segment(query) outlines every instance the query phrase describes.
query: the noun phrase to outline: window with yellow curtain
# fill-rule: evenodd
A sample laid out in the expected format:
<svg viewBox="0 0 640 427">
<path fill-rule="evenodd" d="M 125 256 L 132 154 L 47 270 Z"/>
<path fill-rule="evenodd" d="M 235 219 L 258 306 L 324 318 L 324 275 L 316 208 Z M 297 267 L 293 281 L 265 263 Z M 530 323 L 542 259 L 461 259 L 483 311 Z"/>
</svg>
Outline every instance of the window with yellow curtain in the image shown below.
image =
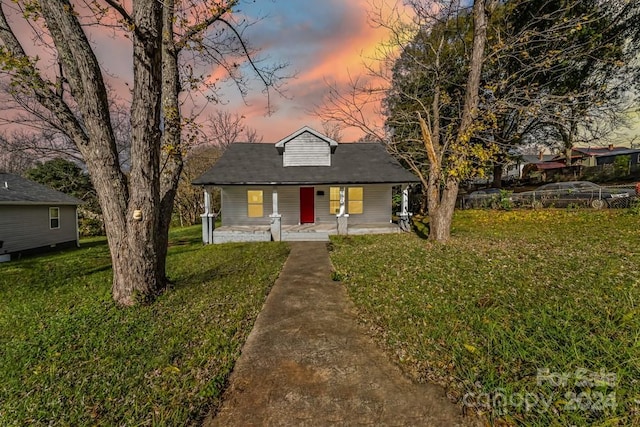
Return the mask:
<svg viewBox="0 0 640 427">
<path fill-rule="evenodd" d="M 248 217 L 263 217 L 263 190 L 247 190 L 248 204 Z"/>
<path fill-rule="evenodd" d="M 338 187 L 330 187 L 330 214 L 335 214 L 339 212 L 340 206 L 340 188 Z"/>
<path fill-rule="evenodd" d="M 349 187 L 348 190 L 348 214 L 363 214 L 363 187 Z"/>
</svg>

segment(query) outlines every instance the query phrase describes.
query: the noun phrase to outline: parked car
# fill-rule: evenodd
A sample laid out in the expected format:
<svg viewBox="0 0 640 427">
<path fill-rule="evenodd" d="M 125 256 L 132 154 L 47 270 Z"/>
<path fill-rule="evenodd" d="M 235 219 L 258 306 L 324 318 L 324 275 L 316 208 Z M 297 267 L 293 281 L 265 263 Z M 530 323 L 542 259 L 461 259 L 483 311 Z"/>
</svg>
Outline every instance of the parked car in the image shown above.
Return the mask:
<svg viewBox="0 0 640 427">
<path fill-rule="evenodd" d="M 528 191 L 519 193 L 514 193 L 512 199 L 515 204 L 522 206 L 530 206 L 535 208 L 544 207 L 566 207 L 574 205 L 591 206 L 592 208 L 599 209 L 606 207 L 624 207 L 629 205 L 630 196 L 636 195 L 634 190 L 614 189 L 600 186 L 594 183 L 587 181 L 570 181 L 568 182 L 560 182 L 543 185 L 532 191 Z"/>
<path fill-rule="evenodd" d="M 488 188 L 486 189 L 478 190 L 466 195 L 462 199 L 462 207 L 466 209 L 476 208 L 480 208 L 495 207 L 495 205 L 501 201 L 502 195 L 502 191 L 497 188 Z"/>
</svg>

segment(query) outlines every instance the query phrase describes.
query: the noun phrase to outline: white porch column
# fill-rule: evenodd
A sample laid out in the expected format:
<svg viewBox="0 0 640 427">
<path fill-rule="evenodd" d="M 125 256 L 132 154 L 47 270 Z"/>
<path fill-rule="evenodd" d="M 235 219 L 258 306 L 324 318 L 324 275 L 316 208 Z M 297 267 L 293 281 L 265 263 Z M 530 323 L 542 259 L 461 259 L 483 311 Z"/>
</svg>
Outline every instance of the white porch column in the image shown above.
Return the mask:
<svg viewBox="0 0 640 427">
<path fill-rule="evenodd" d="M 346 211 L 345 198 L 345 194 L 346 190 L 345 187 L 340 187 L 339 194 L 339 201 L 340 205 L 339 207 L 339 211 L 337 215 L 337 235 L 348 235 L 348 219 L 349 215 Z"/>
<path fill-rule="evenodd" d="M 203 244 L 213 244 L 213 232 L 215 228 L 215 216 L 211 210 L 211 195 L 206 187 L 204 190 L 204 212 L 201 216 L 202 226 L 202 236 Z"/>
<path fill-rule="evenodd" d="M 281 241 L 281 216 L 278 212 L 278 194 L 277 187 L 273 187 L 272 192 L 272 213 L 270 216 L 269 214 L 270 220 L 271 235 L 273 241 Z"/>
<path fill-rule="evenodd" d="M 410 231 L 408 204 L 409 204 L 408 185 L 404 184 L 402 188 L 401 211 L 399 213 L 399 224 L 400 228 L 404 231 Z"/>
<path fill-rule="evenodd" d="M 279 214 L 278 213 L 278 195 L 277 188 L 273 188 L 272 193 L 272 207 L 273 215 Z"/>
<path fill-rule="evenodd" d="M 205 189 L 204 192 L 204 213 L 206 214 L 210 213 L 211 209 L 211 196 L 207 189 Z"/>
<path fill-rule="evenodd" d="M 408 202 L 409 204 L 408 186 L 403 184 L 402 188 L 402 192 L 401 211 L 401 216 L 408 216 Z"/>
</svg>

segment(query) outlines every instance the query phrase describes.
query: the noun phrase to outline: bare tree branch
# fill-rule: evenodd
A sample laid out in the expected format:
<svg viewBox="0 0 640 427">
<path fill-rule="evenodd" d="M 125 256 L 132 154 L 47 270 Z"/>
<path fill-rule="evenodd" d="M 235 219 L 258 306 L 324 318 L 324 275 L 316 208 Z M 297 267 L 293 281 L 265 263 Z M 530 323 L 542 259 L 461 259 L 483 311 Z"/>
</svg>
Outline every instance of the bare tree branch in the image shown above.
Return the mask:
<svg viewBox="0 0 640 427">
<path fill-rule="evenodd" d="M 123 5 L 114 0 L 104 0 L 107 4 L 117 11 L 127 25 L 131 27 L 134 23 L 132 18 L 126 10 Z"/>
</svg>

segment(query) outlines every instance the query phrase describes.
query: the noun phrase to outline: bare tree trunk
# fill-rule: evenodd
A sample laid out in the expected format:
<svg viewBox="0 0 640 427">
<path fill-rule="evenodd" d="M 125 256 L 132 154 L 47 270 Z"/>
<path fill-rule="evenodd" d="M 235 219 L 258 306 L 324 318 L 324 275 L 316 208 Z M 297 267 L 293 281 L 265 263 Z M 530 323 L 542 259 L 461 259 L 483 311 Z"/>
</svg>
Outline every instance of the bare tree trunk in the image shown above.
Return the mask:
<svg viewBox="0 0 640 427">
<path fill-rule="evenodd" d="M 437 209 L 432 213 L 430 210 L 430 221 L 429 240 L 432 240 L 442 242 L 447 241 L 450 237 L 451 224 L 453 215 L 455 208 L 459 184 L 457 180 L 453 179 L 447 179 L 442 194 L 441 202 Z"/>
<path fill-rule="evenodd" d="M 135 2 L 133 19 L 136 29 L 133 33 L 134 53 L 134 81 L 132 113 L 132 156 L 131 171 L 128 183 L 119 167 L 117 148 L 109 114 L 108 99 L 100 67 L 69 0 L 41 0 L 40 4 L 61 61 L 66 80 L 83 118 L 81 125 L 59 95 L 46 91 L 48 86 L 37 81 L 41 77 L 33 77 L 34 82 L 26 82 L 42 105 L 54 112 L 84 157 L 98 195 L 105 221 L 105 228 L 112 257 L 113 277 L 112 292 L 114 300 L 120 304 L 132 306 L 139 298 L 144 299 L 157 294 L 164 286 L 164 276 L 158 273 L 158 241 L 156 237 L 158 218 L 159 181 L 158 176 L 159 144 L 160 55 L 157 44 L 160 34 L 160 7 L 156 1 L 144 0 Z M 11 35 L 7 25 L 2 41 L 11 41 Z M 20 54 L 19 50 L 13 49 L 13 54 Z"/>
<path fill-rule="evenodd" d="M 502 163 L 495 163 L 493 167 L 493 178 L 492 187 L 495 188 L 502 188 L 502 180 L 503 172 L 504 168 Z"/>
<path fill-rule="evenodd" d="M 164 254 L 161 248 L 163 241 L 159 237 L 157 232 L 159 224 L 160 182 L 159 172 L 160 150 L 161 52 L 159 45 L 161 38 L 161 5 L 153 0 L 139 0 L 133 3 L 133 18 L 136 30 L 132 32 L 134 80 L 131 114 L 132 128 L 131 157 L 131 169 L 129 177 L 129 202 L 126 214 L 126 228 L 123 236 L 118 236 L 123 243 L 113 251 L 113 263 L 114 279 L 112 290 L 114 300 L 123 305 L 135 304 L 136 299 L 152 298 L 165 288 L 165 279 L 160 260 Z"/>
<path fill-rule="evenodd" d="M 474 27 L 473 45 L 465 94 L 465 98 L 461 120 L 456 139 L 456 147 L 466 147 L 472 135 L 472 125 L 477 113 L 479 98 L 479 87 L 485 48 L 487 28 L 487 8 L 493 5 L 493 0 L 476 0 L 473 7 Z M 436 164 L 431 163 L 431 168 L 437 165 L 438 180 L 435 182 L 430 179 L 429 200 L 430 206 L 429 211 L 430 223 L 429 239 L 441 242 L 447 241 L 450 236 L 450 232 L 459 186 L 459 178 L 450 174 L 444 178 L 444 187 L 440 196 L 439 189 L 441 176 L 440 169 L 443 160 L 439 159 Z M 457 155 L 464 159 L 467 155 L 462 149 Z M 435 202 L 435 207 L 430 205 L 433 198 Z"/>
<path fill-rule="evenodd" d="M 565 148 L 566 165 L 567 167 L 571 167 L 572 165 L 572 154 L 573 148 L 568 145 L 571 143 L 566 143 L 567 145 Z"/>
<path fill-rule="evenodd" d="M 164 131 L 162 145 L 162 167 L 160 173 L 160 192 L 161 196 L 159 221 L 156 233 L 159 241 L 159 270 L 166 279 L 166 259 L 168 247 L 168 237 L 175 197 L 183 165 L 181 137 L 181 116 L 178 102 L 180 89 L 178 65 L 179 50 L 175 45 L 172 31 L 175 11 L 175 0 L 165 0 L 163 9 L 162 18 L 164 28 L 162 38 L 162 113 L 164 121 Z"/>
</svg>

